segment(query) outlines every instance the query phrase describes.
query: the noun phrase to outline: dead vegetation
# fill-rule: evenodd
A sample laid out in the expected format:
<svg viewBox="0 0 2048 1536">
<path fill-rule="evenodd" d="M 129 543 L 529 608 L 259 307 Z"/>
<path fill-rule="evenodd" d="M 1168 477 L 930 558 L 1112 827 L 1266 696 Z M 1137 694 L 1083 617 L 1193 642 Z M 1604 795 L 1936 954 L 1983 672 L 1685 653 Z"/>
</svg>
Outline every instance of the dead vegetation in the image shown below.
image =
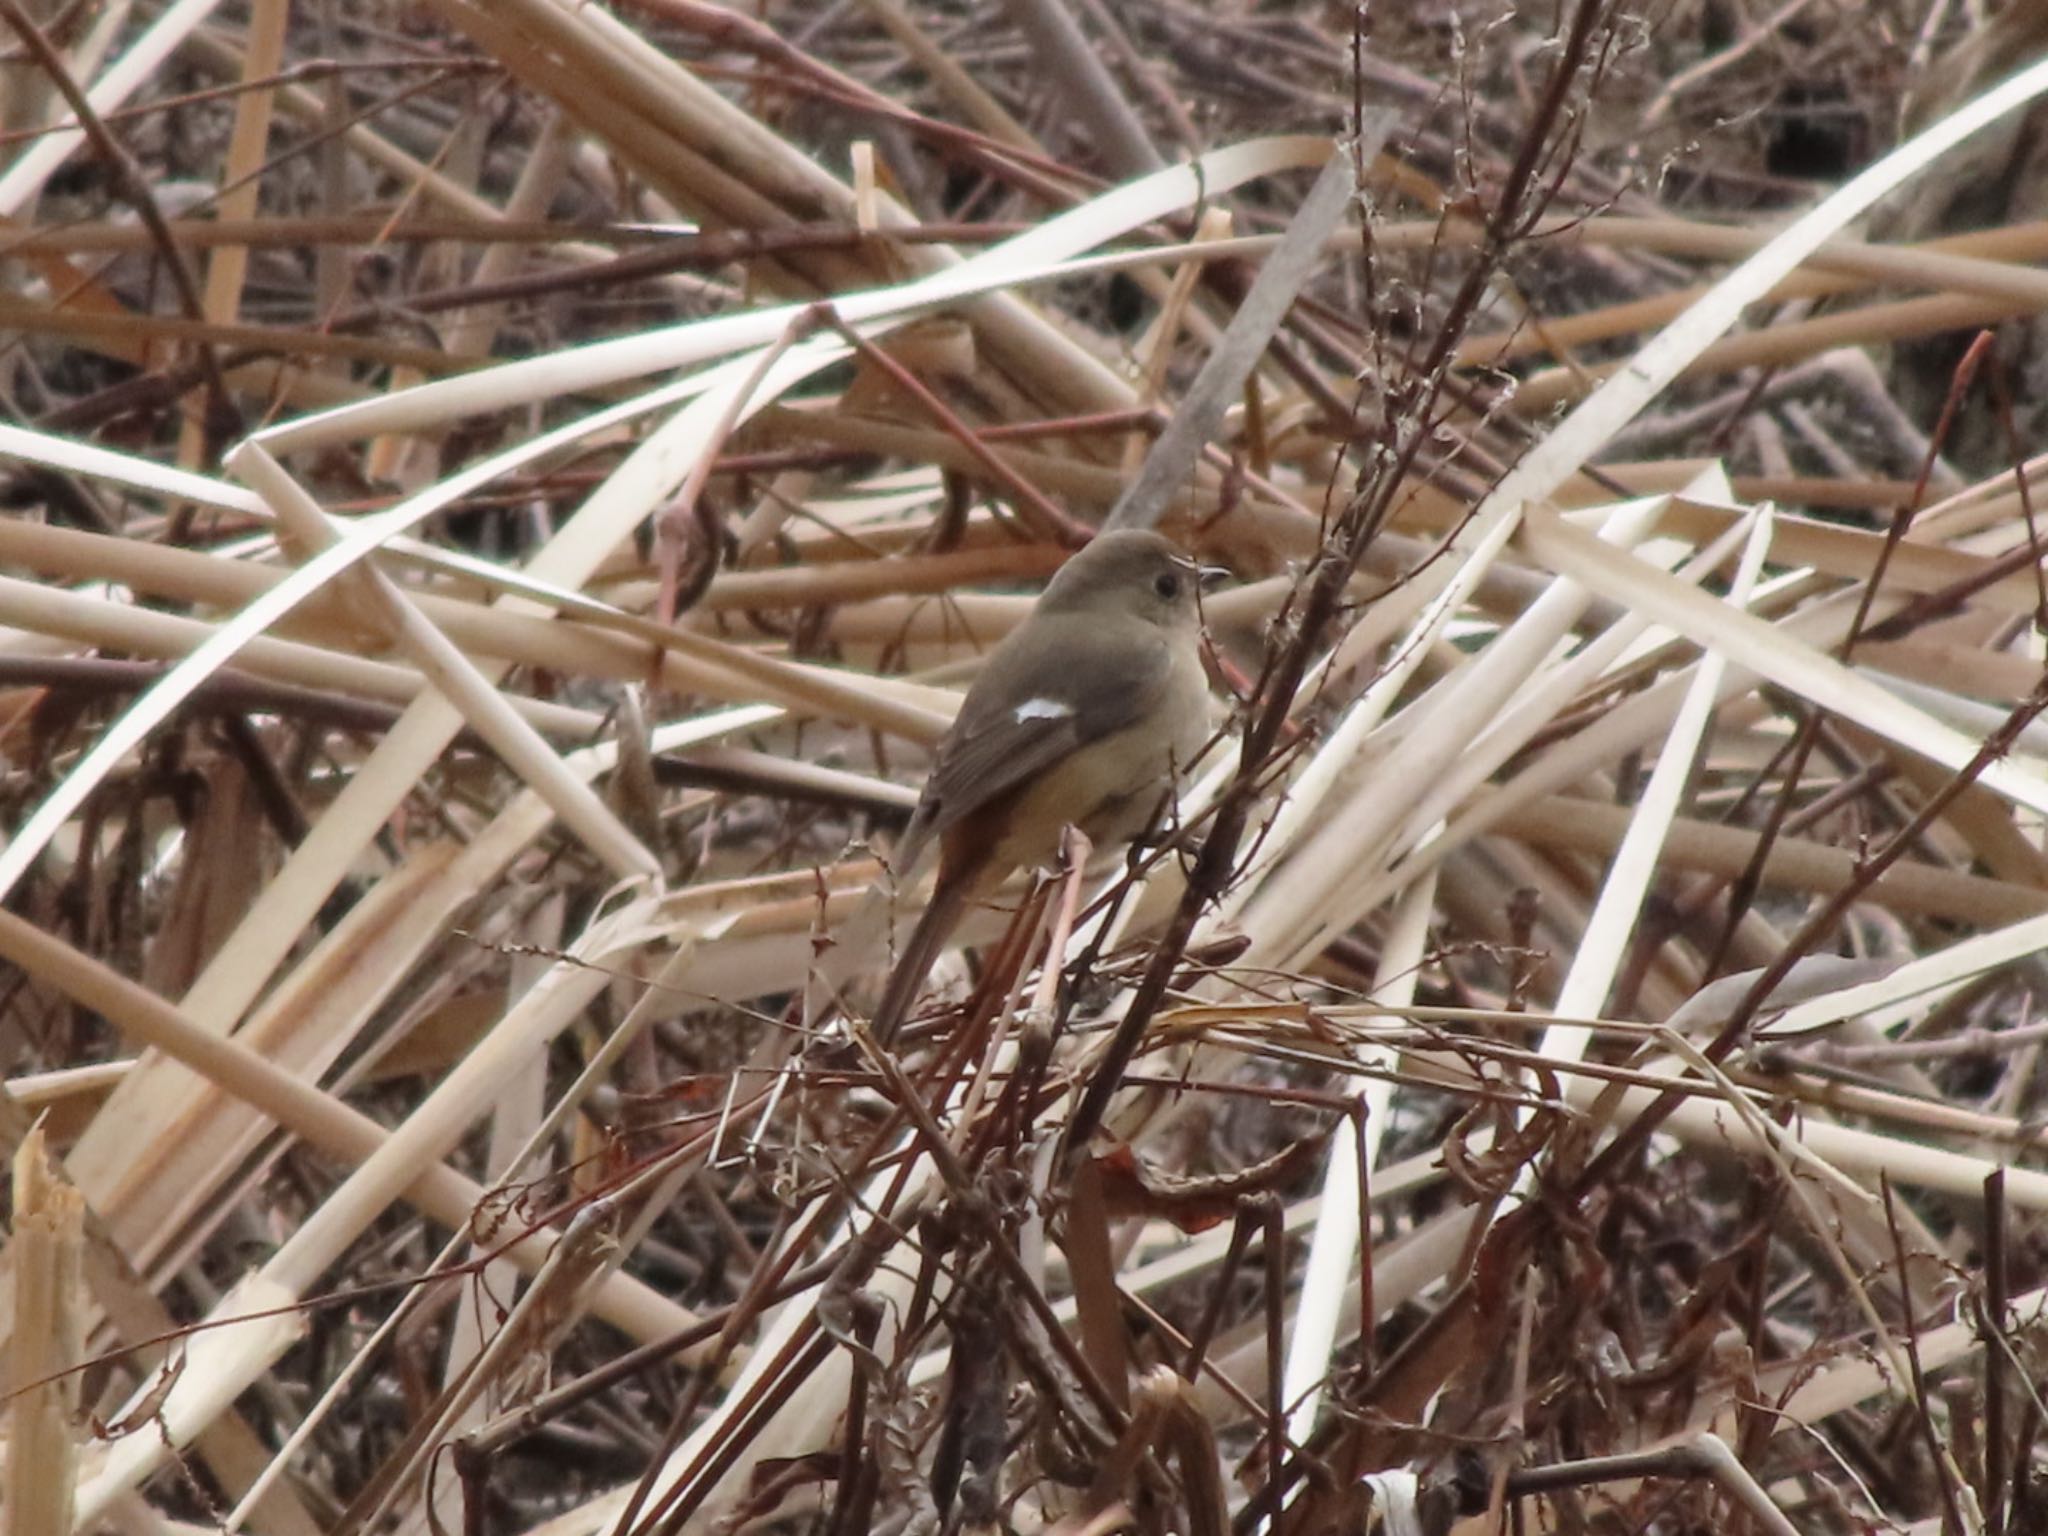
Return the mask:
<svg viewBox="0 0 2048 1536">
<path fill-rule="evenodd" d="M 700 0 L 205 0 L 73 7 L 0 0 L 6 519 L 0 521 L 0 1002 L 13 1188 L 6 1273 L 8 1513 L 12 1530 L 1086 1532 L 2043 1530 L 2040 952 L 2048 947 L 2048 599 L 2037 542 L 2041 271 L 2039 4 L 1984 19 L 1968 0 L 1364 5 L 912 0 L 723 7 Z M 894 1051 L 816 1007 L 820 976 L 866 994 L 889 963 L 889 849 L 965 676 L 1069 548 L 1106 520 L 1154 524 L 1239 578 L 1206 606 L 1230 722 L 1170 825 L 1113 871 L 1055 870 L 976 918 Z"/>
</svg>

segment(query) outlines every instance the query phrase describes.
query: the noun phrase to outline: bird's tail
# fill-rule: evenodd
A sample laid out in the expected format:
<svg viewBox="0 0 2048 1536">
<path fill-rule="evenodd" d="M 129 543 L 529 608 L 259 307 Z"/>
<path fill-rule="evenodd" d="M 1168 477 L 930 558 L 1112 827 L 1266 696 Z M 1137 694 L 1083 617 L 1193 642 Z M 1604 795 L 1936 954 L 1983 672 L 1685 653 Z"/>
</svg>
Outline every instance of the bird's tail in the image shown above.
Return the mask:
<svg viewBox="0 0 2048 1536">
<path fill-rule="evenodd" d="M 969 895 L 967 882 L 941 879 L 900 953 L 872 1017 L 869 1029 L 878 1043 L 889 1045 L 911 1012 L 921 988 L 963 912 Z"/>
</svg>

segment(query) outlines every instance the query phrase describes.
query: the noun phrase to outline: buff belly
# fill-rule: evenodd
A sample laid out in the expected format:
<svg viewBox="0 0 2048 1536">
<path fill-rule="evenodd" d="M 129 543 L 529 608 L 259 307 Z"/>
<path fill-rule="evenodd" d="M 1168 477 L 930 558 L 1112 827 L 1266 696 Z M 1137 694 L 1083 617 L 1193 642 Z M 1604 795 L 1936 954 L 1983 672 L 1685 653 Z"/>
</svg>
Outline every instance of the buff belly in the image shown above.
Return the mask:
<svg viewBox="0 0 2048 1536">
<path fill-rule="evenodd" d="M 1191 745 L 1136 728 L 1093 744 L 1090 750 L 1075 753 L 1039 777 L 1015 802 L 994 865 L 1004 868 L 1029 867 L 1049 862 L 1056 854 L 1062 829 L 1071 823 L 1084 832 L 1099 851 L 1128 842 L 1146 830 L 1166 801 L 1170 773 L 1185 764 L 1201 744 L 1199 736 Z"/>
</svg>

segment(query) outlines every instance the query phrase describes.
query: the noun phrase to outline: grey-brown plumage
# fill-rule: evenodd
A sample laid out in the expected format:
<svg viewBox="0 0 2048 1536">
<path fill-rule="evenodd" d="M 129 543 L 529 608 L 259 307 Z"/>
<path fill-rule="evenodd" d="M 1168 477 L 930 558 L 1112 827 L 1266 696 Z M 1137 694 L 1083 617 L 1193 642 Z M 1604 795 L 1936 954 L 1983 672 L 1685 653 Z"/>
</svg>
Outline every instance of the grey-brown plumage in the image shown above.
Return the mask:
<svg viewBox="0 0 2048 1536">
<path fill-rule="evenodd" d="M 1211 731 L 1211 701 L 1199 651 L 1198 568 L 1166 539 L 1147 530 L 1125 530 L 1100 535 L 1060 568 L 1025 621 L 993 650 L 939 747 L 918 808 L 898 850 L 898 874 L 906 875 L 933 838 L 941 859 L 934 892 L 893 971 L 872 1023 L 876 1036 L 886 1041 L 905 1019 L 929 970 L 967 904 L 1017 869 L 1045 862 L 1055 854 L 1063 827 L 1074 824 L 1099 848 L 1129 841 L 1152 821 Z"/>
</svg>

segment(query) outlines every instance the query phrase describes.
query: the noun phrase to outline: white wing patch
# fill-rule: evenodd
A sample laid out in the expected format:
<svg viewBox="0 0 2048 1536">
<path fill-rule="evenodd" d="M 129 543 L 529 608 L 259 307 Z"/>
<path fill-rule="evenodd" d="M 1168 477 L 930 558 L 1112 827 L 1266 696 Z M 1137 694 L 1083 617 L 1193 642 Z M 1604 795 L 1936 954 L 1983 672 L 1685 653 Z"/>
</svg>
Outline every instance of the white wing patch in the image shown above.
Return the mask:
<svg viewBox="0 0 2048 1536">
<path fill-rule="evenodd" d="M 1072 706 L 1062 701 L 1041 697 L 1028 700 L 1016 707 L 1013 717 L 1020 722 L 1035 720 L 1055 720 L 1073 715 Z"/>
</svg>

